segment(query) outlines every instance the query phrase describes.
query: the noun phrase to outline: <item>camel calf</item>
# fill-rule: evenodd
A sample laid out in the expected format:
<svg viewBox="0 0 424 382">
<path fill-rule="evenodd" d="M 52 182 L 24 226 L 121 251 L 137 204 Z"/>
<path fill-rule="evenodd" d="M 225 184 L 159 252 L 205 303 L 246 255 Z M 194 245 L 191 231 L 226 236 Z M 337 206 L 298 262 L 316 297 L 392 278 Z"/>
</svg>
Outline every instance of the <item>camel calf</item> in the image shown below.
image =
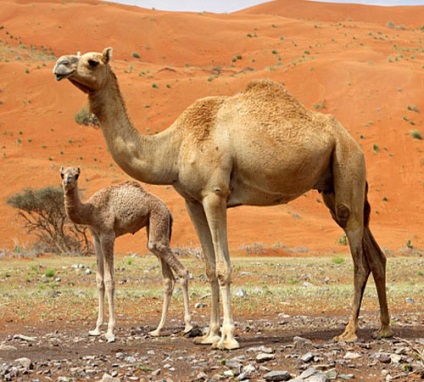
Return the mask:
<svg viewBox="0 0 424 382">
<path fill-rule="evenodd" d="M 114 272 L 114 246 L 115 238 L 128 233 L 135 233 L 146 226 L 148 238 L 148 249 L 154 253 L 160 260 L 164 282 L 164 298 L 161 319 L 156 330 L 149 333 L 153 336 L 159 336 L 164 326 L 172 292 L 175 285 L 175 273 L 181 284 L 185 311 L 184 315 L 185 327 L 184 332 L 188 332 L 192 329 L 188 295 L 188 271 L 174 255 L 170 247 L 172 216 L 166 206 L 159 198 L 144 190 L 137 182 L 131 181 L 101 189 L 84 203 L 80 199 L 78 189 L 78 179 L 81 169 L 73 167 L 64 168 L 60 168 L 66 214 L 72 222 L 88 226 L 94 238 L 94 247 L 97 258 L 97 268 L 96 281 L 99 294 L 99 308 L 96 328 L 88 333 L 94 336 L 100 335 L 104 314 L 104 298 L 106 293 L 109 305 L 109 319 L 106 337 L 109 342 L 114 341 L 115 316 L 114 311 L 114 293 L 115 289 Z"/>
</svg>

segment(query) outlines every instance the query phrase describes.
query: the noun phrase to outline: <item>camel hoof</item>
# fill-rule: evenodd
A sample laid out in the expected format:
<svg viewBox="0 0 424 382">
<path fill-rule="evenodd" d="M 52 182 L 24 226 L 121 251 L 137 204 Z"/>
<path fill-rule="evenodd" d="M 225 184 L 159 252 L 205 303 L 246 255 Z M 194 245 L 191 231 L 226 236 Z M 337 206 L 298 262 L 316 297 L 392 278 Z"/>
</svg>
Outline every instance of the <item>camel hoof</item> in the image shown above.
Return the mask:
<svg viewBox="0 0 424 382">
<path fill-rule="evenodd" d="M 89 336 L 99 336 L 101 333 L 102 332 L 98 329 L 93 330 L 89 331 Z"/>
<path fill-rule="evenodd" d="M 240 348 L 240 346 L 238 342 L 234 338 L 230 340 L 221 340 L 216 343 L 215 342 L 212 346 L 213 349 L 224 350 L 232 350 Z"/>
<path fill-rule="evenodd" d="M 157 330 L 154 330 L 150 332 L 149 333 L 150 336 L 155 337 L 159 337 L 161 332 L 159 329 L 155 329 Z"/>
<path fill-rule="evenodd" d="M 220 336 L 216 335 L 205 335 L 207 336 L 198 337 L 194 339 L 194 343 L 196 344 L 205 345 L 212 345 L 218 343 L 220 340 Z"/>
<path fill-rule="evenodd" d="M 337 342 L 355 342 L 358 338 L 356 334 L 351 332 L 345 332 L 340 335 L 333 338 Z"/>
<path fill-rule="evenodd" d="M 189 324 L 187 324 L 184 329 L 183 332 L 184 334 L 188 334 L 189 333 L 194 329 L 193 325 Z"/>
<path fill-rule="evenodd" d="M 372 337 L 376 339 L 387 338 L 393 337 L 394 334 L 391 328 L 389 327 L 385 327 L 387 328 L 382 328 L 377 331 L 373 333 Z"/>
<path fill-rule="evenodd" d="M 105 336 L 108 343 L 112 343 L 116 341 L 115 336 L 112 334 L 106 334 Z"/>
</svg>

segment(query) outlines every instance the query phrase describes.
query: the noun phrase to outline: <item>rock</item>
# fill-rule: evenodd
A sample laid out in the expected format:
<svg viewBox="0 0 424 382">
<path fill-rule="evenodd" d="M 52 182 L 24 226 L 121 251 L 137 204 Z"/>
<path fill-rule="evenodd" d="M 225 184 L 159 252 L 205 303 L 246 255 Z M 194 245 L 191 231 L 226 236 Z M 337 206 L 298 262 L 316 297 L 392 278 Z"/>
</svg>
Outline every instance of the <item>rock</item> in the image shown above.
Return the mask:
<svg viewBox="0 0 424 382">
<path fill-rule="evenodd" d="M 337 370 L 333 368 L 333 369 L 328 370 L 324 373 L 328 378 L 330 380 L 336 380 L 338 376 L 338 374 Z"/>
<path fill-rule="evenodd" d="M 242 381 L 250 378 L 252 374 L 256 371 L 256 367 L 253 365 L 250 364 L 245 367 L 243 367 L 242 371 L 237 378 L 238 380 Z"/>
<path fill-rule="evenodd" d="M 415 300 L 413 298 L 407 297 L 406 296 L 405 301 L 406 303 L 413 304 L 415 303 Z"/>
<path fill-rule="evenodd" d="M 207 304 L 203 303 L 196 303 L 195 306 L 196 309 L 203 308 L 207 306 Z"/>
<path fill-rule="evenodd" d="M 203 371 L 201 372 L 196 376 L 195 381 L 204 381 L 208 380 L 208 375 L 204 372 Z"/>
<path fill-rule="evenodd" d="M 15 351 L 18 349 L 15 347 L 10 345 L 0 344 L 0 351 Z"/>
<path fill-rule="evenodd" d="M 276 370 L 278 371 L 272 371 L 266 374 L 265 374 L 263 378 L 267 381 L 287 381 L 291 379 L 291 376 L 289 372 L 287 371 L 280 371 Z"/>
<path fill-rule="evenodd" d="M 36 341 L 36 337 L 32 337 L 23 335 L 22 334 L 18 334 L 13 336 L 13 339 L 17 339 L 29 342 L 34 342 Z"/>
<path fill-rule="evenodd" d="M 86 275 L 90 275 L 92 272 L 88 267 L 85 272 Z"/>
<path fill-rule="evenodd" d="M 115 378 L 110 375 L 106 373 L 104 373 L 102 379 L 98 382 L 120 382 L 120 379 L 119 378 Z"/>
<path fill-rule="evenodd" d="M 294 347 L 297 348 L 299 348 L 308 347 L 312 345 L 312 341 L 308 339 L 296 336 L 296 337 L 293 338 Z"/>
<path fill-rule="evenodd" d="M 329 378 L 323 373 L 313 368 L 310 368 L 306 370 L 300 375 L 300 378 L 304 380 L 306 382 L 330 382 Z"/>
<path fill-rule="evenodd" d="M 32 362 L 29 358 L 23 357 L 24 358 L 15 359 L 14 363 L 15 362 L 21 365 L 25 370 L 29 370 L 33 368 L 33 366 Z"/>
<path fill-rule="evenodd" d="M 266 347 L 262 345 L 263 346 L 256 347 L 252 347 L 247 349 L 246 351 L 249 352 L 258 352 L 267 353 L 269 354 L 273 353 L 273 349 L 271 348 Z"/>
<path fill-rule="evenodd" d="M 355 352 L 347 352 L 344 357 L 344 359 L 354 360 L 355 359 L 361 358 L 363 356 L 359 353 Z"/>
<path fill-rule="evenodd" d="M 312 361 L 314 357 L 314 355 L 310 352 L 307 353 L 302 356 L 301 356 L 300 360 L 305 363 L 308 363 Z"/>
<path fill-rule="evenodd" d="M 239 375 L 240 374 L 242 369 L 242 365 L 237 358 L 232 358 L 234 359 L 230 359 L 225 362 L 225 366 L 226 366 L 234 371 L 235 375 Z"/>
<path fill-rule="evenodd" d="M 241 298 L 245 298 L 247 296 L 247 292 L 243 289 L 241 288 L 237 288 L 234 292 L 234 296 Z"/>
<path fill-rule="evenodd" d="M 154 370 L 151 374 L 153 377 L 157 377 L 159 374 L 160 376 L 161 370 L 162 369 L 158 369 Z"/>
<path fill-rule="evenodd" d="M 269 361 L 274 359 L 275 358 L 274 354 L 263 353 L 259 353 L 256 357 L 256 361 L 259 363 L 261 363 Z"/>
<path fill-rule="evenodd" d="M 395 364 L 399 364 L 401 362 L 402 356 L 398 354 L 391 354 L 390 357 L 391 363 Z"/>
</svg>

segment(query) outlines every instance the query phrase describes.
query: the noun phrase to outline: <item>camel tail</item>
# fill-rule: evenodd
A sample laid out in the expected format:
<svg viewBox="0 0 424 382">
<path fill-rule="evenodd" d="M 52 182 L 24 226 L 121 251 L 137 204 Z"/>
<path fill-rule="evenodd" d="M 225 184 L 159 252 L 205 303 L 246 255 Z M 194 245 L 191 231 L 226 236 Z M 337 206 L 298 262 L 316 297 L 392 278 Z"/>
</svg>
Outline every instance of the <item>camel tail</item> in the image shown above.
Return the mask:
<svg viewBox="0 0 424 382">
<path fill-rule="evenodd" d="M 169 238 L 168 236 L 169 242 L 171 242 L 172 232 L 173 221 L 173 217 L 171 213 L 169 213 L 169 218 L 170 216 L 169 223 Z"/>
</svg>

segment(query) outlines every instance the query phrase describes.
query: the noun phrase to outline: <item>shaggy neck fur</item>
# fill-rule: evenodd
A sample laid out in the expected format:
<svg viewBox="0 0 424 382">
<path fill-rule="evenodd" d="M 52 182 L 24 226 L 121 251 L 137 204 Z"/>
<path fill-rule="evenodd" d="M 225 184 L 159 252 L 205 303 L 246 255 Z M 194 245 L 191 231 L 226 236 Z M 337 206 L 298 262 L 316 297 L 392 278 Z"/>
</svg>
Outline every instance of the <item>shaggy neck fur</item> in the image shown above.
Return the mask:
<svg viewBox="0 0 424 382">
<path fill-rule="evenodd" d="M 70 220 L 76 224 L 90 224 L 89 219 L 90 214 L 90 210 L 89 206 L 81 202 L 79 195 L 78 188 L 76 185 L 74 188 L 65 190 L 64 193 L 65 199 L 64 197 L 65 209 L 67 214 Z"/>
</svg>

